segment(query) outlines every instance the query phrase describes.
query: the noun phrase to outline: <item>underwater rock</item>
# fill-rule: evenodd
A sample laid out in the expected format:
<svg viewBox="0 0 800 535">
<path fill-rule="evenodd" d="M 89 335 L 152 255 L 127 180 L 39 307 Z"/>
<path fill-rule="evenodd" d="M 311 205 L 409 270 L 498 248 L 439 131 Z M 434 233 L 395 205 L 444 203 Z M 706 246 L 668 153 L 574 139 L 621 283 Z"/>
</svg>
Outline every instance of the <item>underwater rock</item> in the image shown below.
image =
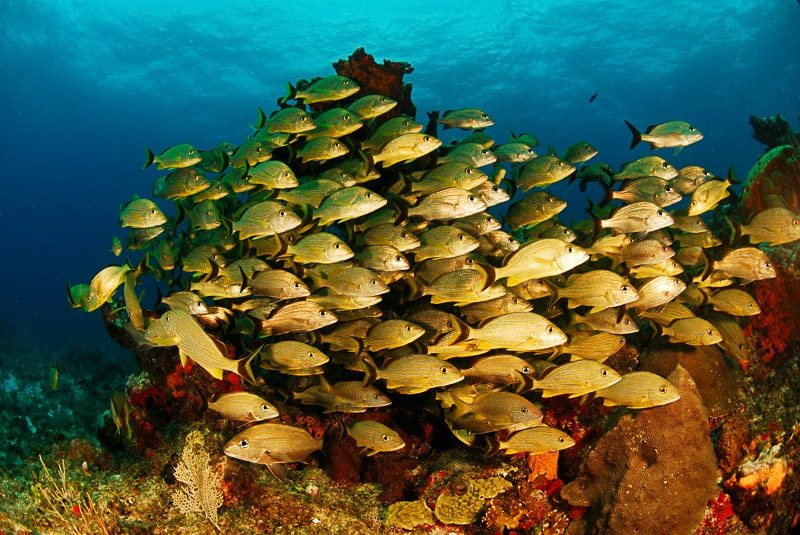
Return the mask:
<svg viewBox="0 0 800 535">
<path fill-rule="evenodd" d="M 562 489 L 561 496 L 572 505 L 589 508 L 583 516 L 570 525 L 570 533 L 695 533 L 703 518 L 707 502 L 717 495 L 717 461 L 708 432 L 708 420 L 697 387 L 688 372 L 680 365 L 667 378 L 681 392 L 681 399 L 671 404 L 624 415 L 619 421 L 597 444 L 589 455 L 583 474 Z"/>
<path fill-rule="evenodd" d="M 778 207 L 783 207 L 796 212 L 800 211 L 800 154 L 797 147 L 788 144 L 776 147 L 760 157 L 749 173 L 743 190 L 741 206 L 745 216 L 749 216 L 767 208 Z"/>
<path fill-rule="evenodd" d="M 413 72 L 413 67 L 408 63 L 385 60 L 381 66 L 377 63 L 372 55 L 366 53 L 363 47 L 355 50 L 347 60 L 340 60 L 332 65 L 338 75 L 350 77 L 360 85 L 362 95 L 379 94 L 392 98 L 398 102 L 397 106 L 379 118 L 380 122 L 399 115 L 406 115 L 413 118 L 416 114 L 416 108 L 411 99 L 412 84 L 403 82 L 403 75 Z"/>
<path fill-rule="evenodd" d="M 774 116 L 750 116 L 749 122 L 753 130 L 752 134 L 754 139 L 765 145 L 770 149 L 783 145 L 798 145 L 798 140 L 797 135 L 793 133 L 789 124 L 779 113 Z"/>
</svg>

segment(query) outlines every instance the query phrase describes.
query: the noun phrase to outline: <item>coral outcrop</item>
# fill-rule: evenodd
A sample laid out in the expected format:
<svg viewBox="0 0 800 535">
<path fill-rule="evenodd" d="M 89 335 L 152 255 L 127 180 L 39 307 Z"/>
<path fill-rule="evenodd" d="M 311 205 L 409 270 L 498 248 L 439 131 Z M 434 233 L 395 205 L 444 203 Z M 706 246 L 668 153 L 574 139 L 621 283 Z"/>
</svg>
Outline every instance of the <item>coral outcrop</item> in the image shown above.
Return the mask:
<svg viewBox="0 0 800 535">
<path fill-rule="evenodd" d="M 561 494 L 570 504 L 589 508 L 581 518 L 570 525 L 570 533 L 605 533 L 614 534 L 649 533 L 694 534 L 703 519 L 707 503 L 717 495 L 717 461 L 708 432 L 707 415 L 694 381 L 683 367 L 679 366 L 667 377 L 680 391 L 681 399 L 675 403 L 622 416 L 616 425 L 602 437 L 589 455 L 583 474 L 562 489 Z"/>
<path fill-rule="evenodd" d="M 753 138 L 765 145 L 770 149 L 786 144 L 800 146 L 800 134 L 796 134 L 792 131 L 788 122 L 779 113 L 774 116 L 766 116 L 762 117 L 756 116 L 750 116 L 749 122 L 753 130 Z"/>
</svg>

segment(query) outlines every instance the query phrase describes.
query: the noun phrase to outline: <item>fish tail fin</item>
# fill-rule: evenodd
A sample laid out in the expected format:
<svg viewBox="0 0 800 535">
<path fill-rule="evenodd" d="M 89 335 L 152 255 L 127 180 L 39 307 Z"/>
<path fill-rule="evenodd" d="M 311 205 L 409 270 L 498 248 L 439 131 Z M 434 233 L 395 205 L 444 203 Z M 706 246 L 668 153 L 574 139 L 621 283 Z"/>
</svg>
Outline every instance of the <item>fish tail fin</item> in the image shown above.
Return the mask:
<svg viewBox="0 0 800 535">
<path fill-rule="evenodd" d="M 147 148 L 146 149 L 146 161 L 144 165 L 143 164 L 143 169 L 144 169 L 148 167 L 154 163 L 155 155 L 151 149 Z"/>
<path fill-rule="evenodd" d="M 729 216 L 725 215 L 724 218 L 730 227 L 731 233 L 730 243 L 731 247 L 734 247 L 737 241 L 738 241 L 742 238 L 743 232 L 742 224 L 739 223 L 730 218 Z"/>
<path fill-rule="evenodd" d="M 406 278 L 406 283 L 409 288 L 409 292 L 407 296 L 407 301 L 413 301 L 423 296 L 425 289 L 425 285 L 414 277 L 415 276 L 411 276 Z"/>
<path fill-rule="evenodd" d="M 296 95 L 297 91 L 295 87 L 291 83 L 287 82 L 287 91 L 285 95 L 279 100 L 279 104 L 282 106 L 286 104 L 290 99 L 296 99 Z"/>
<path fill-rule="evenodd" d="M 726 177 L 729 182 L 736 185 L 741 184 L 742 181 L 735 174 L 734 169 L 732 163 L 729 167 L 728 173 L 727 173 Z"/>
<path fill-rule="evenodd" d="M 491 433 L 486 436 L 486 444 L 485 457 L 490 457 L 494 456 L 498 454 L 500 450 L 500 441 L 495 434 Z"/>
<path fill-rule="evenodd" d="M 483 265 L 477 263 L 472 267 L 484 275 L 485 281 L 483 287 L 481 290 L 482 292 L 494 284 L 496 280 L 496 270 L 493 266 Z"/>
<path fill-rule="evenodd" d="M 197 414 L 202 414 L 208 410 L 208 398 L 195 383 L 194 388 L 200 398 L 200 404 L 197 409 Z"/>
<path fill-rule="evenodd" d="M 706 265 L 700 275 L 699 281 L 704 281 L 708 279 L 712 274 L 715 269 L 715 261 L 709 257 L 705 250 L 701 251 Z"/>
<path fill-rule="evenodd" d="M 427 133 L 436 133 L 438 125 L 438 120 L 440 115 L 438 110 L 433 110 L 427 113 L 429 122 L 425 131 Z"/>
<path fill-rule="evenodd" d="M 598 205 L 599 208 L 602 208 L 609 204 L 614 198 L 613 195 L 614 191 L 611 185 L 606 183 L 601 180 L 600 183 L 604 191 L 604 196 Z M 580 182 L 584 189 L 581 191 L 585 191 L 586 186 L 584 182 Z"/>
<path fill-rule="evenodd" d="M 547 310 L 550 310 L 561 297 L 559 293 L 560 288 L 550 281 L 545 279 L 540 280 L 548 289 L 551 293 L 551 297 L 549 302 L 547 306 Z"/>
<path fill-rule="evenodd" d="M 66 282 L 66 288 L 67 298 L 69 303 L 72 308 L 79 308 L 81 305 L 77 303 L 77 302 L 73 295 L 72 294 L 72 285 L 68 282 Z"/>
<path fill-rule="evenodd" d="M 365 375 L 363 379 L 363 385 L 367 386 L 375 382 L 378 378 L 378 368 L 371 356 L 367 353 L 362 353 L 358 355 L 359 366 L 364 371 Z"/>
<path fill-rule="evenodd" d="M 603 228 L 602 221 L 599 216 L 594 213 L 595 206 L 591 199 L 587 199 L 587 207 L 585 211 L 593 220 L 592 242 L 594 242 L 601 232 Z"/>
<path fill-rule="evenodd" d="M 267 119 L 266 115 L 262 108 L 259 105 L 258 110 L 258 118 L 257 123 L 252 127 L 256 130 L 258 130 L 264 127 L 266 123 Z"/>
<path fill-rule="evenodd" d="M 630 149 L 632 149 L 642 141 L 642 136 L 641 132 L 632 125 L 629 121 L 625 120 L 625 123 L 631 132 L 633 136 L 633 138 L 630 145 Z"/>
<path fill-rule="evenodd" d="M 238 361 L 237 370 L 237 374 L 246 380 L 251 384 L 256 385 L 257 381 L 252 369 L 252 361 L 259 355 L 263 345 L 256 349 L 249 355 Z"/>
<path fill-rule="evenodd" d="M 450 314 L 450 323 L 456 336 L 450 345 L 453 345 L 461 342 L 469 338 L 471 334 L 471 327 L 459 318 L 453 314 Z"/>
</svg>

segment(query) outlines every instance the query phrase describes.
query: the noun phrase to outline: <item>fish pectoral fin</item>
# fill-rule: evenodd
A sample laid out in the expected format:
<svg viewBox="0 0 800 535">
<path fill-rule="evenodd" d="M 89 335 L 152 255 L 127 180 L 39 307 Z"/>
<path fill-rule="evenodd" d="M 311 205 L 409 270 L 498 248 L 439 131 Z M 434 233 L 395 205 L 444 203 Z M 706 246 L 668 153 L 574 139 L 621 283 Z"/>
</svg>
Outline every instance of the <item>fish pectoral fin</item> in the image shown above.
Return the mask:
<svg viewBox="0 0 800 535">
<path fill-rule="evenodd" d="M 220 368 L 203 366 L 201 365 L 206 371 L 216 379 L 219 380 L 223 380 L 224 376 L 224 370 Z"/>
<path fill-rule="evenodd" d="M 185 366 L 187 365 L 188 357 L 187 353 L 179 346 L 179 356 L 181 364 L 181 366 Z"/>
</svg>

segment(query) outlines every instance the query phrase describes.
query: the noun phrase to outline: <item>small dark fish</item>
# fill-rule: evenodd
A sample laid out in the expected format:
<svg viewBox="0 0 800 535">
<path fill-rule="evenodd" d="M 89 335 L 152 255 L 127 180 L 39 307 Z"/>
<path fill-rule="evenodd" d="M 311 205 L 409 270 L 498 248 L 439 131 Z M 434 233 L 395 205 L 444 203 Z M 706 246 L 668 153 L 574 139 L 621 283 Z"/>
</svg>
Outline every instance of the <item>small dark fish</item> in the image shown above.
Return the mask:
<svg viewBox="0 0 800 535">
<path fill-rule="evenodd" d="M 596 92 L 590 96 L 588 101 L 589 103 L 593 103 L 596 99 L 597 98 L 599 93 Z"/>
</svg>

